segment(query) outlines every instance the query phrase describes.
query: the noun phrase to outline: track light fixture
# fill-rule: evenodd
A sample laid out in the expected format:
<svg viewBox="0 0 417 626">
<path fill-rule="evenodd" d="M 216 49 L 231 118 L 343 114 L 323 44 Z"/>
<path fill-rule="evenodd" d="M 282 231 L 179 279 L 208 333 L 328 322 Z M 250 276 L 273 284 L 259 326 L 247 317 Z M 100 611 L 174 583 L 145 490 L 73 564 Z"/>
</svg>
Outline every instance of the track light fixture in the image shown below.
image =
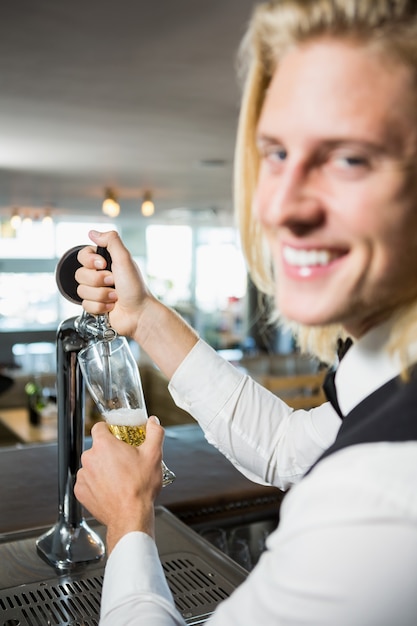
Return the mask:
<svg viewBox="0 0 417 626">
<path fill-rule="evenodd" d="M 145 192 L 141 208 L 142 215 L 146 217 L 149 217 L 153 215 L 155 210 L 155 207 L 153 202 L 151 193 L 148 191 L 146 192 Z"/>
<path fill-rule="evenodd" d="M 18 210 L 14 208 L 10 222 L 13 229 L 17 230 L 21 224 L 22 220 L 22 218 Z"/>
<path fill-rule="evenodd" d="M 105 197 L 103 202 L 102 209 L 103 213 L 108 216 L 113 218 L 118 216 L 120 212 L 120 206 L 116 198 L 116 195 L 113 189 L 107 188 L 105 191 Z"/>
<path fill-rule="evenodd" d="M 11 214 L 10 223 L 11 228 L 16 232 L 22 226 L 29 227 L 32 223 L 41 221 L 44 224 L 53 224 L 52 210 L 48 207 L 44 208 L 22 207 L 14 207 Z"/>
</svg>

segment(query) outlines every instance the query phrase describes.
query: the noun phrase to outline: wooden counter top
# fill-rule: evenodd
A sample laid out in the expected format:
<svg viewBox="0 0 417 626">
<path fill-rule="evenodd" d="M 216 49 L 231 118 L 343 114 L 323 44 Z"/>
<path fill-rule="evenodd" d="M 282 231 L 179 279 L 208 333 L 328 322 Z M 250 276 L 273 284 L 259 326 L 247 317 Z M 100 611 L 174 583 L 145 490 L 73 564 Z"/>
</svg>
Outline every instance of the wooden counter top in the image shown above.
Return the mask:
<svg viewBox="0 0 417 626">
<path fill-rule="evenodd" d="M 164 459 L 169 467 L 177 474 L 177 481 L 162 489 L 157 502 L 170 510 L 185 522 L 194 526 L 203 525 L 211 520 L 234 518 L 277 514 L 283 494 L 276 488 L 260 486 L 248 480 L 235 469 L 225 457 L 206 441 L 200 427 L 194 423 L 166 428 L 164 447 Z M 42 443 L 37 445 L 25 445 L 0 449 L 0 539 L 2 534 L 53 525 L 58 518 L 58 464 L 56 443 Z M 87 438 L 86 447 L 92 444 Z"/>
<path fill-rule="evenodd" d="M 27 408 L 13 408 L 9 409 L 0 409 L 0 422 L 4 424 L 22 443 L 44 443 L 57 441 L 57 419 L 56 414 L 42 420 L 41 424 L 37 426 L 32 425 L 29 421 L 28 412 Z"/>
</svg>

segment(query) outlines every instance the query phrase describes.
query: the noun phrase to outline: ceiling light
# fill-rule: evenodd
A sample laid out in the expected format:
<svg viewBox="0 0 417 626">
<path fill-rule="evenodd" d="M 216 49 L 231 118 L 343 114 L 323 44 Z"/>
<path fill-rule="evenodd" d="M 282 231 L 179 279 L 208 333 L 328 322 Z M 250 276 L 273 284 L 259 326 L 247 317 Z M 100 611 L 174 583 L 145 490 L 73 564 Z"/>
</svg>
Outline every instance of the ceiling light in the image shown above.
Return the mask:
<svg viewBox="0 0 417 626">
<path fill-rule="evenodd" d="M 120 212 L 120 206 L 116 198 L 114 191 L 108 188 L 105 192 L 105 198 L 103 202 L 102 209 L 104 214 L 110 217 L 117 217 Z"/>
<path fill-rule="evenodd" d="M 14 230 L 17 230 L 19 227 L 21 223 L 22 219 L 20 215 L 17 210 L 14 210 L 10 221 L 11 225 Z"/>
<path fill-rule="evenodd" d="M 146 192 L 142 203 L 141 210 L 143 216 L 148 217 L 152 216 L 154 214 L 155 208 L 154 204 L 152 200 L 152 197 L 150 192 Z"/>
<path fill-rule="evenodd" d="M 23 219 L 22 222 L 22 226 L 31 227 L 33 222 L 33 220 L 31 216 L 30 215 L 26 215 Z"/>
<path fill-rule="evenodd" d="M 42 219 L 42 223 L 45 225 L 48 225 L 53 223 L 53 220 L 51 215 L 49 211 L 47 211 L 43 217 Z"/>
</svg>

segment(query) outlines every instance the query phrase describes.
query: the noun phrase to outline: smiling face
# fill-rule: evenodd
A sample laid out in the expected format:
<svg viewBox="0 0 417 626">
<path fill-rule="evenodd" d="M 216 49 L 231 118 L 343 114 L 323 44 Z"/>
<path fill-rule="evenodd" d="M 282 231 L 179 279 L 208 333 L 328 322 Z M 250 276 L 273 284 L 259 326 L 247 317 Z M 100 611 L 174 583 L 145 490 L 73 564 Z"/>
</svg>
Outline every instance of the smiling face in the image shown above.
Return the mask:
<svg viewBox="0 0 417 626">
<path fill-rule="evenodd" d="M 277 284 L 276 305 L 285 317 L 305 325 L 342 324 L 355 338 L 390 315 L 395 308 L 417 298 L 417 105 L 411 70 L 399 63 L 390 62 L 373 48 L 330 40 L 319 40 L 289 52 L 283 59 L 270 84 L 258 125 L 258 143 L 261 156 L 261 164 L 254 204 L 255 218 L 260 221 L 271 250 Z"/>
</svg>

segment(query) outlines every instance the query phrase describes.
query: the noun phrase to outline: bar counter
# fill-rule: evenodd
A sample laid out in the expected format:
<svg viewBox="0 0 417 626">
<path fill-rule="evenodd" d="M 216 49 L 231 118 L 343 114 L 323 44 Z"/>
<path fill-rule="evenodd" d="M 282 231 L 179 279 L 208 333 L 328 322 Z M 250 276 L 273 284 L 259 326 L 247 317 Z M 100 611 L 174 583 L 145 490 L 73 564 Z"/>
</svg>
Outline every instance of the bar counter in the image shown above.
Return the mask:
<svg viewBox="0 0 417 626">
<path fill-rule="evenodd" d="M 278 515 L 283 493 L 276 488 L 257 485 L 240 474 L 227 459 L 205 440 L 202 430 L 196 423 L 166 427 L 164 446 L 164 460 L 177 476 L 176 482 L 162 489 L 156 503 L 165 507 L 187 524 L 197 528 L 214 521 L 249 521 Z M 10 533 L 17 533 L 54 524 L 58 516 L 58 463 L 56 442 L 0 448 L 0 540 Z M 91 446 L 91 440 L 87 437 L 85 447 Z M 89 519 L 88 511 L 85 518 Z"/>
</svg>

